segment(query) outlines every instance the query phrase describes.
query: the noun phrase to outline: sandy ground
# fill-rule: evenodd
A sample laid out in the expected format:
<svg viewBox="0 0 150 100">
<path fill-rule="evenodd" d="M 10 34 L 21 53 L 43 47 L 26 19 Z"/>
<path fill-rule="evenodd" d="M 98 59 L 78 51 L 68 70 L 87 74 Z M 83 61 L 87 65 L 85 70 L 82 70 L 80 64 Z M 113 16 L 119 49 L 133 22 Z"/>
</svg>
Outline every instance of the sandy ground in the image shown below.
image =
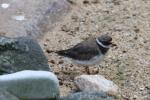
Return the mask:
<svg viewBox="0 0 150 100">
<path fill-rule="evenodd" d="M 75 77 L 84 74 L 98 74 L 102 75 L 116 83 L 120 88 L 120 100 L 150 100 L 150 0 L 88 0 L 69 0 L 73 2 L 71 3 L 73 9 L 71 13 L 64 19 L 63 23 L 56 25 L 56 27 L 53 31 L 48 33 L 43 39 L 41 44 L 44 49 L 49 61 L 49 64 L 52 68 L 55 73 L 58 77 L 60 81 L 60 89 L 61 95 L 66 95 L 76 90 L 75 86 L 73 82 Z M 107 33 L 107 32 L 111 33 L 114 41 L 117 45 L 117 47 L 111 48 L 108 53 L 104 60 L 98 65 L 87 68 L 80 66 L 75 65 L 67 59 L 59 56 L 53 53 L 50 53 L 51 50 L 59 50 L 68 48 L 90 37 L 97 36 Z"/>
</svg>

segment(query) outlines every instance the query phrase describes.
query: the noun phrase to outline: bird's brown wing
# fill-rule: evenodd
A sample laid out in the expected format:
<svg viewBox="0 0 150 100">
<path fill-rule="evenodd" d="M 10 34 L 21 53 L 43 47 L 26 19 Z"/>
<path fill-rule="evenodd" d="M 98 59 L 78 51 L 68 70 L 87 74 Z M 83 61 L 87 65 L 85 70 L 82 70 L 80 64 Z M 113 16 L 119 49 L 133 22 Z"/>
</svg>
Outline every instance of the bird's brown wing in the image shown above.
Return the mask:
<svg viewBox="0 0 150 100">
<path fill-rule="evenodd" d="M 83 42 L 76 45 L 70 49 L 69 49 L 65 51 L 68 57 L 78 60 L 88 60 L 97 55 L 98 53 L 99 55 L 99 49 L 97 48 L 97 44 L 95 43 L 88 43 L 86 40 L 86 43 L 83 43 Z"/>
</svg>

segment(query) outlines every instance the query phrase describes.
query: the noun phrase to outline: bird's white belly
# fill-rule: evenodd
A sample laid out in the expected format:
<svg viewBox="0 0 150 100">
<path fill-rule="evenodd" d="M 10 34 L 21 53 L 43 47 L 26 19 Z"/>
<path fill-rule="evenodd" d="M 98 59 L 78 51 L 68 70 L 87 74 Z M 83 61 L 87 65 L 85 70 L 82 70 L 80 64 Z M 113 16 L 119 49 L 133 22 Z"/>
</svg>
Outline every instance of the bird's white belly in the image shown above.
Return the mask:
<svg viewBox="0 0 150 100">
<path fill-rule="evenodd" d="M 100 55 L 96 56 L 92 58 L 89 60 L 82 60 L 84 61 L 78 60 L 73 60 L 73 62 L 77 63 L 75 64 L 86 65 L 92 65 L 97 64 L 105 57 L 103 55 Z"/>
</svg>

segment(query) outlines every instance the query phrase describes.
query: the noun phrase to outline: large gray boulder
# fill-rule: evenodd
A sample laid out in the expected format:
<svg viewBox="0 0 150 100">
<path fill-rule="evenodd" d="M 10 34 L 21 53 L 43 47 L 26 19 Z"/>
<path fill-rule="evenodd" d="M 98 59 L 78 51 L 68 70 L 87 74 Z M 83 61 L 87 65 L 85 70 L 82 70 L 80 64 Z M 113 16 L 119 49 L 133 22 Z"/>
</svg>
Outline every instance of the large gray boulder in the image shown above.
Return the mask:
<svg viewBox="0 0 150 100">
<path fill-rule="evenodd" d="M 70 10 L 70 6 L 68 2 L 65 0 L 13 0 L 0 0 L 0 36 L 5 36 L 7 37 L 0 37 L 0 74 L 18 72 L 16 71 L 27 70 L 49 70 L 49 68 L 47 60 L 44 55 L 37 41 L 33 40 L 34 39 L 38 40 L 38 39 L 53 28 L 54 28 L 56 23 L 62 20 L 67 14 Z"/>
<path fill-rule="evenodd" d="M 34 39 L 38 40 L 39 38 L 52 29 L 56 26 L 55 24 L 63 19 L 67 14 L 70 10 L 70 4 L 65 0 L 13 0 L 1 0 L 0 3 L 0 36 L 7 36 L 5 37 L 0 37 L 0 74 L 18 72 L 16 71 L 27 70 L 49 70 L 47 60 L 44 55 L 41 48 L 40 47 L 37 42 L 38 41 L 32 40 Z M 11 38 L 6 38 L 6 37 L 10 37 Z"/>
<path fill-rule="evenodd" d="M 23 70 L 44 70 L 49 71 L 49 66 L 46 58 L 41 48 L 37 43 L 37 42 L 29 37 L 10 38 L 5 37 L 0 37 L 0 74 L 5 74 L 12 73 Z"/>
<path fill-rule="evenodd" d="M 3 75 L 0 76 L 0 90 L 6 91 L 11 94 L 16 96 L 17 97 L 21 100 L 23 99 L 28 100 L 33 100 L 53 99 L 57 98 L 59 95 L 59 82 L 57 78 L 53 73 L 46 71 L 37 71 L 25 70 L 27 71 L 22 71 L 15 73 L 11 74 Z"/>
<path fill-rule="evenodd" d="M 1 90 L 0 88 L 0 100 L 18 100 L 20 99 L 15 96 L 4 90 Z"/>
<path fill-rule="evenodd" d="M 70 10 L 70 8 L 69 3 L 65 0 L 25 0 L 0 0 L 0 35 L 2 34 L 9 37 L 17 37 L 31 35 L 29 36 L 36 37 L 43 36 L 46 32 L 51 30 L 52 28 L 56 26 L 55 24 L 63 19 L 67 14 Z"/>
</svg>

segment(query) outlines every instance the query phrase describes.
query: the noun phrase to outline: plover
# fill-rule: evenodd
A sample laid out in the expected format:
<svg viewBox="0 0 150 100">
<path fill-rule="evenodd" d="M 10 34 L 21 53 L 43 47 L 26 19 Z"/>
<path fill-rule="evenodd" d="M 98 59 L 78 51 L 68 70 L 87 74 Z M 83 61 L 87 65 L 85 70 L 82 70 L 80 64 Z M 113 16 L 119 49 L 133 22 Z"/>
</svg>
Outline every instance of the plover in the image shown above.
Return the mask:
<svg viewBox="0 0 150 100">
<path fill-rule="evenodd" d="M 109 49 L 113 44 L 112 42 L 112 38 L 110 36 L 106 35 L 102 35 L 102 36 L 95 38 L 90 38 L 85 41 L 82 42 L 69 49 L 57 51 L 54 53 L 56 53 L 61 56 L 67 57 L 72 59 L 72 61 L 78 64 L 83 65 L 93 65 L 99 63 L 104 57 Z"/>
</svg>

